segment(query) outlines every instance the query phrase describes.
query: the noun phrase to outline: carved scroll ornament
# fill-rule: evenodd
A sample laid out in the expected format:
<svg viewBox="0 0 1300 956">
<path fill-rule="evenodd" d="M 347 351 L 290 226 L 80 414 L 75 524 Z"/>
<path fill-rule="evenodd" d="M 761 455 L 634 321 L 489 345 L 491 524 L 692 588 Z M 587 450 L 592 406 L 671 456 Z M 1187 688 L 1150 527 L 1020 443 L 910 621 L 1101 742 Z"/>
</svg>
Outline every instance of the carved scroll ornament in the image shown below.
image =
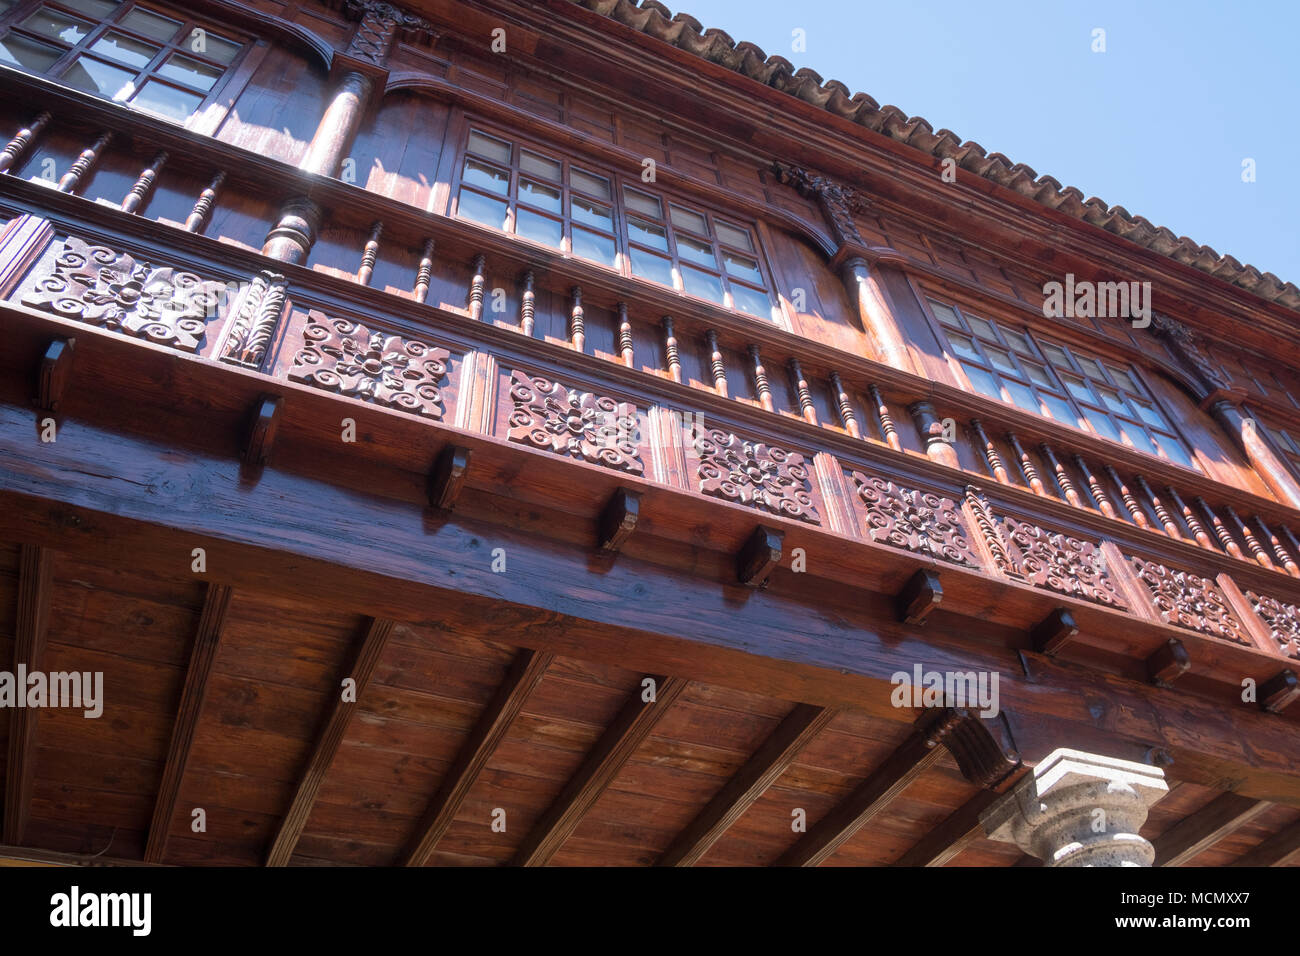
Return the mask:
<svg viewBox="0 0 1300 956">
<path fill-rule="evenodd" d="M 697 474 L 701 493 L 762 510 L 778 516 L 791 518 L 819 525 L 821 520 L 811 496 L 810 469 L 802 455 L 760 442 L 749 442 L 720 428 L 693 434 L 693 449 L 699 460 Z"/>
<path fill-rule="evenodd" d="M 1131 561 L 1139 581 L 1145 586 L 1160 617 L 1167 623 L 1183 627 L 1236 643 L 1247 644 L 1251 643 L 1218 587 L 1212 581 L 1189 572 L 1171 569 L 1160 563 L 1132 557 Z"/>
<path fill-rule="evenodd" d="M 509 421 L 508 439 L 632 474 L 641 475 L 645 469 L 639 451 L 638 413 L 636 406 L 630 403 L 619 403 L 615 399 L 569 388 L 549 379 L 515 370 L 512 374 L 510 396 L 514 406 Z"/>
<path fill-rule="evenodd" d="M 977 567 L 980 562 L 970 544 L 955 501 L 937 494 L 904 487 L 884 478 L 855 471 L 851 473 L 859 499 L 865 507 L 865 526 L 872 540 L 939 558 L 946 561 Z"/>
</svg>

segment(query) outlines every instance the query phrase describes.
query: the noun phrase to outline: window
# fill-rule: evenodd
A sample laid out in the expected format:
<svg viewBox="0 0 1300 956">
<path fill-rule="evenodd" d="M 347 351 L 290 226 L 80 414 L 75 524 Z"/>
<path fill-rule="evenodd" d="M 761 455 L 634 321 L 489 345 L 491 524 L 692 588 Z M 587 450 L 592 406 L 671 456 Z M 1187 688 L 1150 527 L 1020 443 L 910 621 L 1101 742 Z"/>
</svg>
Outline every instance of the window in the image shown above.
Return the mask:
<svg viewBox="0 0 1300 956">
<path fill-rule="evenodd" d="M 773 318 L 770 288 L 752 229 L 697 207 L 671 200 L 593 169 L 475 128 L 469 132 L 457 201 L 457 215 L 700 298 L 768 320 Z"/>
<path fill-rule="evenodd" d="M 49 2 L 5 4 L 0 0 L 0 63 L 58 80 L 61 84 L 134 107 L 177 122 L 184 122 L 216 92 L 219 84 L 244 49 L 242 43 L 212 30 L 185 15 L 174 15 L 128 0 L 60 0 Z"/>
<path fill-rule="evenodd" d="M 1195 467 L 1188 450 L 1132 368 L 1094 358 L 1064 345 L 1035 340 L 1027 332 L 988 320 L 932 299 L 929 305 L 946 333 L 950 350 L 976 391 L 1075 427 L 1086 428 L 1101 436 L 1190 468 Z"/>
</svg>

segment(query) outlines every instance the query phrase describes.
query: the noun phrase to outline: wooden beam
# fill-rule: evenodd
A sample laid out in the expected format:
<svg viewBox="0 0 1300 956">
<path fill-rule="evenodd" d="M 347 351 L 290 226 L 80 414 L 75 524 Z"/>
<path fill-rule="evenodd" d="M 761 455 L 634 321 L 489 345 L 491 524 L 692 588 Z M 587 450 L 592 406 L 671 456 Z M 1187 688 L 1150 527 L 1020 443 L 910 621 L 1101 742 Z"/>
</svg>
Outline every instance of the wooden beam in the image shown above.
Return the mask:
<svg viewBox="0 0 1300 956">
<path fill-rule="evenodd" d="M 1230 864 L 1234 867 L 1270 867 L 1284 865 L 1300 851 L 1300 822 L 1296 822 L 1271 836 Z"/>
<path fill-rule="evenodd" d="M 18 574 L 18 593 L 13 663 L 16 678 L 20 668 L 29 672 L 42 670 L 53 582 L 53 550 L 23 543 L 20 547 Z M 34 775 L 35 736 L 38 712 L 28 707 L 15 707 L 10 711 L 3 823 L 3 843 L 21 846 L 29 813 Z M 25 696 L 27 688 L 20 683 L 15 693 Z"/>
<path fill-rule="evenodd" d="M 543 866 L 552 858 L 596 801 L 612 782 L 626 762 L 685 688 L 689 681 L 672 677 L 654 677 L 655 700 L 649 703 L 643 699 L 644 689 L 638 687 L 613 722 L 587 755 L 578 771 L 566 784 L 559 796 L 526 837 L 512 861 L 515 866 Z"/>
<path fill-rule="evenodd" d="M 600 515 L 597 547 L 604 552 L 613 553 L 618 551 L 635 530 L 639 517 L 641 498 L 639 493 L 619 487 L 614 493 Z"/>
<path fill-rule="evenodd" d="M 1230 792 L 1220 794 L 1204 807 L 1180 821 L 1155 840 L 1155 866 L 1178 866 L 1183 865 L 1269 808 L 1272 804 Z"/>
<path fill-rule="evenodd" d="M 903 623 L 914 625 L 921 625 L 928 615 L 942 603 L 943 591 L 938 574 L 925 569 L 920 569 L 915 572 L 895 597 L 896 617 Z"/>
<path fill-rule="evenodd" d="M 1191 669 L 1191 661 L 1183 642 L 1176 638 L 1170 638 L 1145 660 L 1148 676 L 1152 683 L 1159 687 L 1168 688 L 1184 674 Z"/>
<path fill-rule="evenodd" d="M 281 417 L 282 399 L 278 396 L 264 396 L 257 401 L 252 410 L 242 450 L 242 459 L 245 465 L 254 468 L 262 467 L 268 464 L 277 435 Z"/>
<path fill-rule="evenodd" d="M 57 413 L 71 375 L 75 339 L 55 338 L 49 345 L 43 355 L 38 369 L 35 401 L 37 406 L 46 411 Z"/>
<path fill-rule="evenodd" d="M 59 852 L 9 845 L 0 845 L 0 867 L 14 866 L 123 867 L 150 867 L 157 866 L 143 861 L 91 854 L 82 854 Z"/>
<path fill-rule="evenodd" d="M 428 809 L 403 862 L 404 866 L 423 866 L 454 818 L 477 778 L 503 738 L 530 694 L 540 681 L 553 658 L 550 653 L 524 649 L 515 657 L 503 682 L 479 718 L 470 736 L 462 746 L 454 762 L 447 771 Z"/>
<path fill-rule="evenodd" d="M 1063 607 L 1057 607 L 1031 630 L 1031 642 L 1037 652 L 1050 656 L 1054 656 L 1078 635 L 1079 628 L 1071 612 Z"/>
<path fill-rule="evenodd" d="M 452 510 L 465 483 L 472 452 L 467 448 L 449 444 L 443 448 L 428 476 L 426 492 L 430 507 L 441 510 Z"/>
<path fill-rule="evenodd" d="M 693 866 L 707 851 L 784 772 L 808 742 L 817 736 L 834 717 L 838 711 L 800 703 L 782 722 L 761 746 L 678 836 L 657 862 L 661 866 Z"/>
<path fill-rule="evenodd" d="M 995 790 L 983 789 L 973 796 L 907 851 L 892 865 L 902 867 L 936 867 L 943 866 L 962 852 L 970 842 L 983 836 L 983 828 L 979 818 L 981 813 L 1003 795 Z"/>
<path fill-rule="evenodd" d="M 321 784 L 335 756 L 377 663 L 394 623 L 385 619 L 369 619 L 351 667 L 345 676 L 355 680 L 355 701 L 345 701 L 337 687 L 331 709 L 318 734 L 313 751 L 303 771 L 295 794 L 267 854 L 266 866 L 284 866 L 288 864 L 298 840 L 305 827 Z"/>
<path fill-rule="evenodd" d="M 770 573 L 781 562 L 784 532 L 762 525 L 758 525 L 736 555 L 736 568 L 738 582 L 746 586 L 756 588 L 766 587 Z"/>
<path fill-rule="evenodd" d="M 1259 702 L 1262 709 L 1270 713 L 1281 713 L 1294 703 L 1300 696 L 1300 681 L 1292 670 L 1286 668 L 1261 685 L 1259 691 Z"/>
<path fill-rule="evenodd" d="M 144 860 L 150 863 L 162 863 L 181 785 L 192 747 L 231 598 L 232 590 L 227 585 L 209 583 L 192 648 L 190 659 L 147 839 Z"/>
</svg>

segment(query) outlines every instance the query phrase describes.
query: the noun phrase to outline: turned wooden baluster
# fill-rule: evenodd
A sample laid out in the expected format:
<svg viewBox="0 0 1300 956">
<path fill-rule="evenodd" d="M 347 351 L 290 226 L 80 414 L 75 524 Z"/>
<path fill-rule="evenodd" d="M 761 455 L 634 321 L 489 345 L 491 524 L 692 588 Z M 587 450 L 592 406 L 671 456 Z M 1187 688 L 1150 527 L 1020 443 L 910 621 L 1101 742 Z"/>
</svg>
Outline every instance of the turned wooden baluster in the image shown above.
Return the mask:
<svg viewBox="0 0 1300 956">
<path fill-rule="evenodd" d="M 1076 454 L 1073 460 L 1084 477 L 1093 498 L 1101 512 L 1106 516 L 1119 521 L 1119 516 L 1110 498 L 1109 494 L 1100 480 L 1092 471 L 1082 456 Z"/>
<path fill-rule="evenodd" d="M 1121 480 L 1113 467 L 1108 464 L 1103 466 L 1108 476 L 1121 495 L 1121 499 L 1132 517 L 1134 523 L 1141 528 L 1150 529 L 1150 523 L 1144 510 L 1127 485 Z"/>
<path fill-rule="evenodd" d="M 580 352 L 584 351 L 585 345 L 585 315 L 582 303 L 582 291 L 580 287 L 575 285 L 571 290 L 572 302 L 570 317 L 570 337 L 573 348 Z"/>
<path fill-rule="evenodd" d="M 1282 525 L 1281 530 L 1289 545 L 1291 553 L 1300 557 L 1300 543 L 1295 536 L 1286 525 Z"/>
<path fill-rule="evenodd" d="M 979 442 L 981 451 L 993 477 L 1002 484 L 1010 484 L 1010 479 L 1003 460 L 997 447 L 988 437 L 979 419 L 974 419 L 969 423 Z"/>
<path fill-rule="evenodd" d="M 1209 520 L 1216 537 L 1225 551 L 1236 558 L 1245 559 L 1244 554 L 1227 527 L 1219 517 L 1209 506 L 1201 496 L 1194 498 L 1194 502 Z"/>
<path fill-rule="evenodd" d="M 47 111 L 43 111 L 26 127 L 20 130 L 5 146 L 0 152 L 0 173 L 9 171 L 22 156 L 33 141 L 44 129 L 51 119 L 51 114 Z"/>
<path fill-rule="evenodd" d="M 535 319 L 535 276 L 533 270 L 529 270 L 524 273 L 523 284 L 523 290 L 521 298 L 521 332 L 530 338 L 534 335 Z"/>
<path fill-rule="evenodd" d="M 143 206 L 154 187 L 158 173 L 169 158 L 167 151 L 160 151 L 154 158 L 151 164 L 143 170 L 121 203 L 121 207 L 124 212 L 134 214 Z"/>
<path fill-rule="evenodd" d="M 105 148 L 114 135 L 110 130 L 102 133 L 92 146 L 82 151 L 78 158 L 60 180 L 57 187 L 60 192 L 72 193 L 79 184 L 83 176 L 93 168 Z"/>
<path fill-rule="evenodd" d="M 1247 548 L 1256 561 L 1260 565 L 1270 569 L 1275 567 L 1260 543 L 1248 526 L 1240 519 L 1231 505 L 1224 504 L 1223 509 L 1241 537 L 1245 541 Z"/>
<path fill-rule="evenodd" d="M 723 397 L 728 397 L 728 392 L 725 369 L 716 331 L 710 330 L 705 333 L 706 342 L 710 353 L 710 366 L 715 390 Z"/>
<path fill-rule="evenodd" d="M 844 387 L 840 375 L 833 370 L 830 374 L 830 382 L 835 394 L 838 409 L 841 422 L 848 434 L 855 438 L 861 438 L 861 430 L 855 414 L 849 394 Z"/>
<path fill-rule="evenodd" d="M 418 266 L 414 290 L 414 298 L 416 302 L 426 303 L 431 282 L 435 242 L 434 238 L 427 238 L 424 244 Z"/>
<path fill-rule="evenodd" d="M 1032 459 L 1023 448 L 1015 432 L 1007 432 L 1006 436 L 1014 454 L 1016 455 L 1021 471 L 1029 486 L 1037 495 L 1047 496 L 1045 486 Z"/>
<path fill-rule="evenodd" d="M 868 386 L 868 392 L 872 400 L 882 438 L 892 448 L 898 451 L 902 450 L 901 442 L 897 434 L 896 426 L 888 405 L 883 399 L 877 386 L 873 384 Z"/>
<path fill-rule="evenodd" d="M 672 317 L 666 315 L 661 318 L 665 339 L 665 352 L 668 369 L 671 380 L 677 383 L 682 383 L 682 377 L 678 345 L 674 332 Z"/>
<path fill-rule="evenodd" d="M 1271 546 L 1275 556 L 1283 565 L 1291 576 L 1300 576 L 1300 567 L 1282 545 L 1281 541 L 1270 529 L 1261 517 L 1256 515 L 1254 519 L 1259 529 Z"/>
<path fill-rule="evenodd" d="M 628 313 L 628 308 L 625 302 L 620 301 L 618 305 L 619 319 L 619 347 L 623 364 L 629 368 L 634 367 L 634 347 L 633 332 Z"/>
<path fill-rule="evenodd" d="M 368 239 L 364 246 L 362 259 L 357 275 L 357 282 L 362 285 L 369 285 L 377 258 L 379 243 L 384 227 L 382 222 L 376 221 L 372 225 Z"/>
<path fill-rule="evenodd" d="M 1165 489 L 1171 500 L 1182 515 L 1186 524 L 1198 543 L 1203 547 L 1213 549 L 1213 543 L 1205 528 L 1193 510 L 1185 504 L 1175 489 L 1167 485 Z"/>
<path fill-rule="evenodd" d="M 483 254 L 475 255 L 472 266 L 473 272 L 469 294 L 469 312 L 470 318 L 477 321 L 481 319 L 485 292 L 485 282 L 486 260 Z"/>
<path fill-rule="evenodd" d="M 1073 481 L 1067 470 L 1058 459 L 1050 445 L 1044 442 L 1039 447 L 1042 454 L 1055 475 L 1056 481 L 1068 502 L 1075 507 L 1083 507 L 1081 498 Z"/>
<path fill-rule="evenodd" d="M 770 412 L 775 411 L 770 384 L 765 367 L 762 362 L 758 345 L 750 344 L 747 349 L 751 359 L 755 383 L 755 391 L 762 408 Z"/>
<path fill-rule="evenodd" d="M 1180 528 L 1160 497 L 1156 495 L 1142 475 L 1135 475 L 1134 480 L 1140 491 L 1151 504 L 1166 533 L 1171 537 L 1178 540 L 1183 540 Z"/>
<path fill-rule="evenodd" d="M 226 176 L 225 171 L 218 171 L 213 178 L 207 188 L 202 191 L 185 223 L 185 230 L 194 233 L 200 233 L 205 228 L 209 221 L 214 208 L 218 193 L 224 183 Z"/>
<path fill-rule="evenodd" d="M 792 379 L 795 383 L 799 402 L 803 418 L 811 424 L 818 425 L 819 421 L 807 379 L 802 370 L 798 358 L 791 357 L 788 361 Z"/>
</svg>

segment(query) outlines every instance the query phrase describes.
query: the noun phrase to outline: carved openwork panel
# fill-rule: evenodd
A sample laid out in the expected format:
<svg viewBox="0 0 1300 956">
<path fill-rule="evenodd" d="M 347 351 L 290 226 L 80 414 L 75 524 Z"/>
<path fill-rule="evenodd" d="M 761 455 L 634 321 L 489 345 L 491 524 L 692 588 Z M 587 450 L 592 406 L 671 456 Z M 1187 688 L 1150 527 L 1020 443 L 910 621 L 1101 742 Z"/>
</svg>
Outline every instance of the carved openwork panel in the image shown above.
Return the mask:
<svg viewBox="0 0 1300 956">
<path fill-rule="evenodd" d="M 508 439 L 592 463 L 638 475 L 644 474 L 644 466 L 640 453 L 638 408 L 632 403 L 621 403 L 612 398 L 569 388 L 545 377 L 515 370 L 511 374 L 510 398 L 513 408 L 509 420 Z"/>
<path fill-rule="evenodd" d="M 778 515 L 820 525 L 821 519 L 812 496 L 811 466 L 802 455 L 771 444 L 746 440 L 725 430 L 700 428 L 687 430 L 687 440 L 698 463 L 696 473 L 700 492 L 706 494 Z"/>
<path fill-rule="evenodd" d="M 187 352 L 198 352 L 203 342 L 208 319 L 215 317 L 227 286 L 169 266 L 157 267 L 126 253 L 70 236 L 53 260 L 39 266 L 34 285 L 21 297 L 21 304 Z"/>
<path fill-rule="evenodd" d="M 383 0 L 346 0 L 344 9 L 349 17 L 359 21 L 347 49 L 347 53 L 377 65 L 382 65 L 390 52 L 395 38 L 400 35 L 412 39 L 430 34 L 433 28 L 428 21 Z"/>
<path fill-rule="evenodd" d="M 1122 609 L 1128 607 L 1107 570 L 1104 554 L 1096 544 L 1067 534 L 1049 531 L 1035 524 L 1008 517 L 1003 519 L 1003 529 L 1008 547 L 1008 556 L 1024 577 L 1031 584 L 1074 597 Z"/>
<path fill-rule="evenodd" d="M 1273 640 L 1277 643 L 1280 653 L 1300 661 L 1300 607 L 1248 590 L 1245 594 L 1252 608 L 1268 627 Z"/>
<path fill-rule="evenodd" d="M 872 540 L 932 556 L 949 562 L 979 567 L 979 559 L 972 548 L 955 501 L 935 493 L 904 487 L 884 478 L 854 471 L 849 474 L 854 483 L 857 498 L 865 510 L 863 518 L 866 530 Z"/>
<path fill-rule="evenodd" d="M 1175 570 L 1157 562 L 1130 557 L 1137 577 L 1146 588 L 1159 615 L 1167 623 L 1177 625 L 1222 639 L 1244 644 L 1251 643 L 1241 624 L 1232 612 L 1225 597 L 1216 584 L 1208 579 L 1185 571 Z"/>
<path fill-rule="evenodd" d="M 371 329 L 347 319 L 329 317 L 313 310 L 309 315 L 301 346 L 294 356 L 287 377 L 327 391 L 419 415 L 441 419 L 444 413 L 443 390 L 446 386 L 450 352 L 421 341 Z"/>
</svg>

